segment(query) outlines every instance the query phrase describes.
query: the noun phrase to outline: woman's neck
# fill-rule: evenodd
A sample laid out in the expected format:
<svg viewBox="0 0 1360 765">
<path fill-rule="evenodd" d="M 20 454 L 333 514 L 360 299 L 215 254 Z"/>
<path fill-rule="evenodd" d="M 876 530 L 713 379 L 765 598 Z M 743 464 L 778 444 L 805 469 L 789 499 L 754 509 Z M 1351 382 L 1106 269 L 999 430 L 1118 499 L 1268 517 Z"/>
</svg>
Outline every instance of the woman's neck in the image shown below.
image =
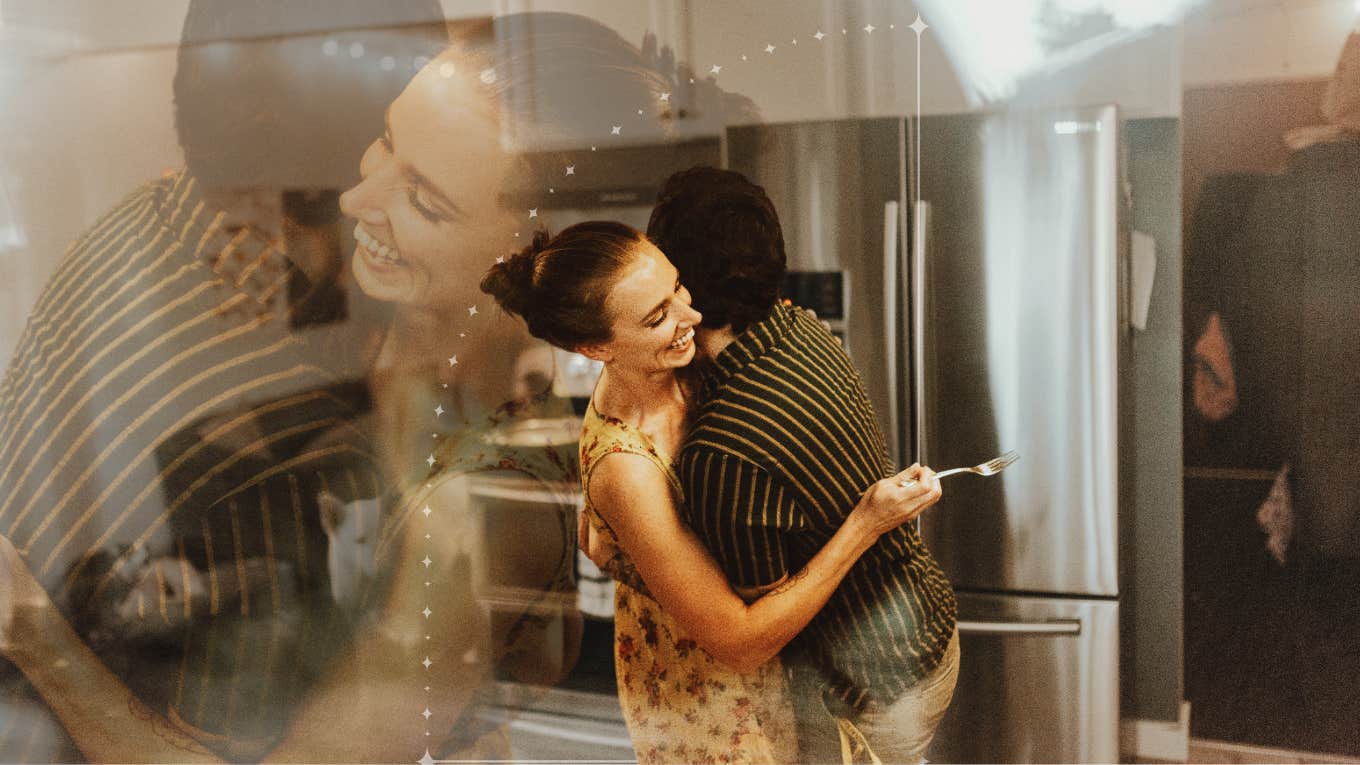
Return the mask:
<svg viewBox="0 0 1360 765">
<path fill-rule="evenodd" d="M 650 413 L 658 409 L 663 402 L 672 401 L 684 404 L 684 391 L 682 383 L 673 369 L 641 372 L 606 363 L 596 390 L 595 398 L 597 407 L 606 414 L 638 424 Z"/>
</svg>

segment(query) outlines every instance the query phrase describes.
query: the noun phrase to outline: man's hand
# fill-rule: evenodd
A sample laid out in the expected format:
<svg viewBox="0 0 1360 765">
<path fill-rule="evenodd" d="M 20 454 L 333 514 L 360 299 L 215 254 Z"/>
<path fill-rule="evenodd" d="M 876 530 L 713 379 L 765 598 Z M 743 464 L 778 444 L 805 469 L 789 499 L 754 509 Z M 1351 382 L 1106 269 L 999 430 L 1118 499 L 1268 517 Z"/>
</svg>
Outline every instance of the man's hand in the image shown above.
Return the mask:
<svg viewBox="0 0 1360 765">
<path fill-rule="evenodd" d="M 918 464 L 914 464 L 905 470 L 893 476 L 881 480 L 869 487 L 852 513 L 878 536 L 916 518 L 925 510 L 936 503 L 942 495 L 941 485 L 932 469 Z"/>
</svg>

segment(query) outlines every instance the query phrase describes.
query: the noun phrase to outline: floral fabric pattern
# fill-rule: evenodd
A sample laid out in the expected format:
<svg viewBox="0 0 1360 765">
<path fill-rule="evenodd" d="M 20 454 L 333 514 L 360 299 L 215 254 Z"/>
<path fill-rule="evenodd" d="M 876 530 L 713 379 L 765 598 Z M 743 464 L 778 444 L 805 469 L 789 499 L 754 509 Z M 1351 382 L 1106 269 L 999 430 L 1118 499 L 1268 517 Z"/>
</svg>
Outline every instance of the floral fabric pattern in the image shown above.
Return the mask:
<svg viewBox="0 0 1360 765">
<path fill-rule="evenodd" d="M 752 673 L 742 674 L 711 657 L 649 594 L 610 528 L 595 511 L 586 492 L 585 511 L 594 531 L 610 543 L 616 552 L 604 569 L 618 582 L 615 598 L 615 665 L 620 703 L 639 763 L 760 763 L 793 762 L 797 757 L 796 732 L 782 666 L 777 657 Z M 607 453 L 627 452 L 646 456 L 665 472 L 678 501 L 684 498 L 670 461 L 660 454 L 646 436 L 621 421 L 601 415 L 592 406 L 586 415 L 581 452 L 583 482 L 588 482 L 592 467 Z"/>
</svg>

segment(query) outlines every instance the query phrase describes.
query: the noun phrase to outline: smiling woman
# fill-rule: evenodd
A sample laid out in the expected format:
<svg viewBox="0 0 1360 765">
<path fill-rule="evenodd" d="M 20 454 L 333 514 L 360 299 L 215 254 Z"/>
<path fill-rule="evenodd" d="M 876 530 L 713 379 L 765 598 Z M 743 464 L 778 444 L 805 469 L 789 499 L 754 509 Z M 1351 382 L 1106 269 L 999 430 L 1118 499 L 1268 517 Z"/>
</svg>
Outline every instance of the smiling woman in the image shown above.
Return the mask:
<svg viewBox="0 0 1360 765">
<path fill-rule="evenodd" d="M 797 757 L 792 714 L 777 653 L 814 618 L 858 557 L 887 532 L 938 500 L 940 488 L 929 470 L 915 466 L 870 488 L 835 535 L 801 570 L 767 587 L 737 592 L 682 517 L 684 494 L 672 462 L 688 430 L 695 380 L 684 372 L 696 354 L 696 329 L 702 320 L 671 261 L 646 237 L 622 223 L 595 221 L 570 226 L 555 237 L 537 236 L 532 245 L 491 268 L 481 285 L 504 309 L 522 317 L 534 335 L 602 362 L 605 368 L 588 407 L 581 437 L 581 480 L 585 503 L 578 535 L 593 560 L 616 581 L 614 658 L 621 706 L 639 762 L 787 762 Z M 731 503 L 744 506 L 751 500 L 731 496 Z M 908 486 L 897 481 L 906 476 L 920 481 Z"/>
</svg>

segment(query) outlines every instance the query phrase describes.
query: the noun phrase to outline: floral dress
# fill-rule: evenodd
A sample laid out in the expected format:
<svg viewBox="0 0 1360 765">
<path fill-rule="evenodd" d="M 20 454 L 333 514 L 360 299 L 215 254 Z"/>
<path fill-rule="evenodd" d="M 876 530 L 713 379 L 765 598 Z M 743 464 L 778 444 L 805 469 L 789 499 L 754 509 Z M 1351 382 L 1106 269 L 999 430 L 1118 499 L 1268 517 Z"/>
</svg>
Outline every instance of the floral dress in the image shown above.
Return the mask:
<svg viewBox="0 0 1360 765">
<path fill-rule="evenodd" d="M 618 582 L 615 599 L 615 664 L 620 702 L 639 763 L 746 763 L 793 762 L 797 756 L 795 727 L 781 663 L 776 658 L 750 674 L 742 674 L 714 659 L 652 598 L 626 553 L 619 548 L 616 536 L 593 506 L 586 488 L 584 511 L 593 530 L 615 550 L 612 558 L 602 568 Z M 675 470 L 646 435 L 620 420 L 597 413 L 592 403 L 586 414 L 581 443 L 582 487 L 587 487 L 592 469 L 607 454 L 622 452 L 645 456 L 664 472 L 678 503 L 684 496 Z"/>
</svg>

